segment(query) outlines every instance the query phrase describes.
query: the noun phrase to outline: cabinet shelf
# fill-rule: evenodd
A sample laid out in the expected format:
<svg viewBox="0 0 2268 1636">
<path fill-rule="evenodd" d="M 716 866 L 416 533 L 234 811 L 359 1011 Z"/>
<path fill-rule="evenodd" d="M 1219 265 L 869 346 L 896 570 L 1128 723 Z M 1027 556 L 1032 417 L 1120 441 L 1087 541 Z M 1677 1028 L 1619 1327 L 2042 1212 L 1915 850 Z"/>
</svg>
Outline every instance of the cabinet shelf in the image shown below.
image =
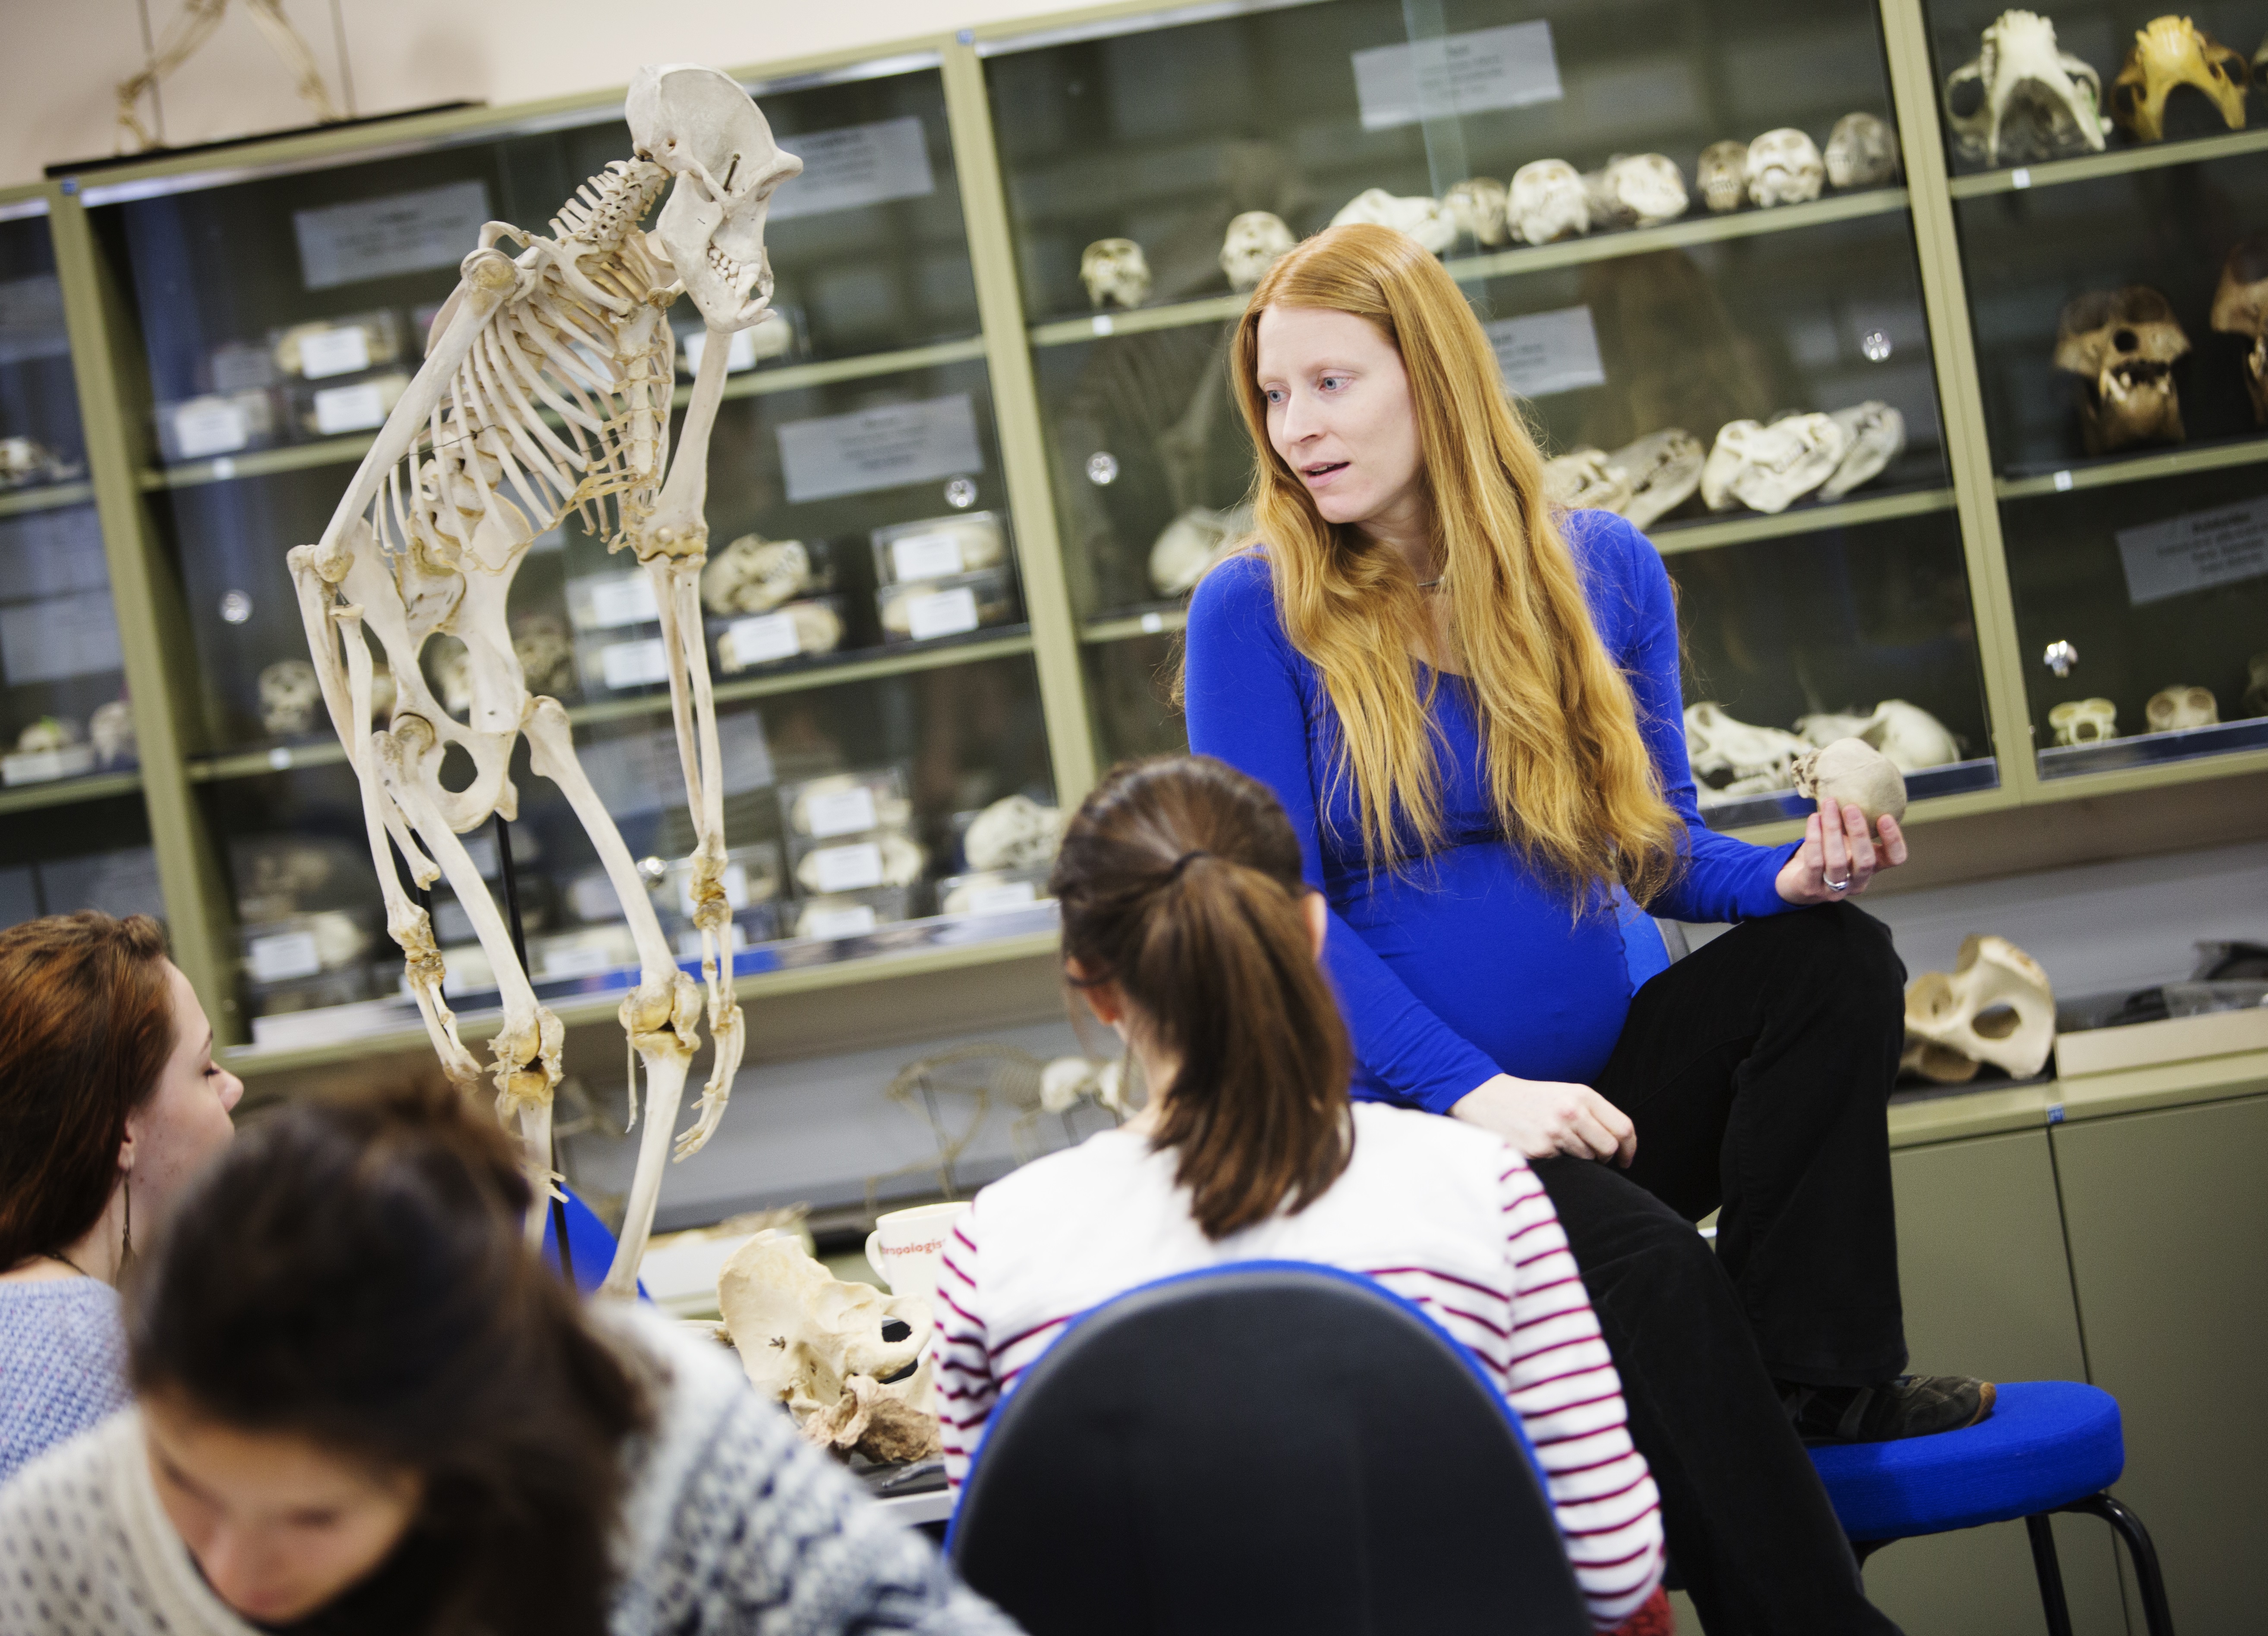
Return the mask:
<svg viewBox="0 0 2268 1636">
<path fill-rule="evenodd" d="M 139 770 L 128 770 L 19 786 L 0 790 L 0 814 L 95 801 L 140 791 L 143 778 Z"/>
<path fill-rule="evenodd" d="M 2043 475 L 1995 480 L 1995 496 L 2004 500 L 2161 479 L 2268 461 L 2268 437 L 2078 465 Z"/>
<path fill-rule="evenodd" d="M 0 492 L 0 517 L 88 503 L 93 498 L 91 483 L 81 481 Z"/>
<path fill-rule="evenodd" d="M 1468 284 L 1671 249 L 1796 230 L 1907 210 L 1907 190 L 1896 188 L 1855 192 L 1796 205 L 1693 217 L 1655 227 L 1624 230 L 1447 261 L 1445 268 L 1457 282 Z M 1039 348 L 1063 345 L 1106 336 L 1224 321 L 1239 316 L 1249 303 L 1247 295 L 1231 294 L 1176 304 L 1043 323 L 1030 329 L 1031 343 Z"/>
<path fill-rule="evenodd" d="M 1659 529 L 1647 536 L 1660 555 L 1666 556 L 1756 541 L 1873 523 L 1953 509 L 1956 500 L 1953 490 L 1947 487 L 1827 503 L 1798 505 L 1776 514 L 1744 513 L 1723 520 L 1678 524 Z"/>
<path fill-rule="evenodd" d="M 2007 192 L 2086 181 L 2178 166 L 2250 155 L 2268 151 L 2268 129 L 2238 131 L 2218 136 L 2146 145 L 2023 166 L 2014 166 L 1952 178 L 1948 187 L 1954 200 L 1963 201 Z"/>
</svg>

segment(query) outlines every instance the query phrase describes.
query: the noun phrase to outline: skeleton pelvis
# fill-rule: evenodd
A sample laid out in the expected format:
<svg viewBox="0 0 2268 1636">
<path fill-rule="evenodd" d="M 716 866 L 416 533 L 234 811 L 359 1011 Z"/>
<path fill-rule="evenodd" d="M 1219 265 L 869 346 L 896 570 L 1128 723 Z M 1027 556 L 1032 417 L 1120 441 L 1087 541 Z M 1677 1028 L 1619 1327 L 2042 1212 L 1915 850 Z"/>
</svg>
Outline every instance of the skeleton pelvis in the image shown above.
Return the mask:
<svg viewBox="0 0 2268 1636">
<path fill-rule="evenodd" d="M 444 716 L 438 724 L 420 716 L 405 714 L 397 718 L 391 733 L 400 759 L 380 758 L 389 785 L 398 774 L 415 782 L 431 795 L 452 832 L 465 834 L 500 812 L 508 822 L 517 819 L 517 790 L 508 775 L 516 732 L 481 733 L 464 728 Z M 452 744 L 460 746 L 474 763 L 474 777 L 461 790 L 451 791 L 441 783 L 445 758 Z"/>
</svg>

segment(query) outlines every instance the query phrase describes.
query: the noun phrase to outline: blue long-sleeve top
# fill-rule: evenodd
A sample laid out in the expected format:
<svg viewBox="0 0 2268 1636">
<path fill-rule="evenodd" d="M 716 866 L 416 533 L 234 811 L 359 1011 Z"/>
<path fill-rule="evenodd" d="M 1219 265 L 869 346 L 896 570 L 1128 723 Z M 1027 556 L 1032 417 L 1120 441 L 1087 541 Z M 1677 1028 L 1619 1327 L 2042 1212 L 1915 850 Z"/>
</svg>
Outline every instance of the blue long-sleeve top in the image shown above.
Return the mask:
<svg viewBox="0 0 2268 1636">
<path fill-rule="evenodd" d="M 1631 989 L 1621 926 L 1602 890 L 1591 910 L 1575 917 L 1564 891 L 1530 868 L 1506 838 L 1490 800 L 1475 703 L 1462 678 L 1442 672 L 1433 699 L 1443 838 L 1439 851 L 1397 871 L 1367 868 L 1351 779 L 1335 777 L 1336 721 L 1319 672 L 1283 631 L 1263 553 L 1226 560 L 1201 582 L 1191 602 L 1186 636 L 1186 719 L 1192 751 L 1222 759 L 1267 784 L 1278 794 L 1302 844 L 1307 881 L 1326 896 L 1332 912 L 1324 955 L 1354 1042 L 1357 1096 L 1443 1111 L 1499 1072 L 1522 1079 L 1592 1083 L 1607 1062 L 1629 1009 Z M 1585 581 L 1591 614 L 1610 658 L 1629 678 L 1642 734 L 1689 837 L 1682 870 L 1652 912 L 1691 922 L 1734 921 L 1786 910 L 1773 881 L 1795 844 L 1768 850 L 1712 833 L 1701 821 L 1683 740 L 1678 636 L 1672 588 L 1657 552 L 1624 519 L 1596 511 L 1570 513 L 1563 527 Z"/>
</svg>

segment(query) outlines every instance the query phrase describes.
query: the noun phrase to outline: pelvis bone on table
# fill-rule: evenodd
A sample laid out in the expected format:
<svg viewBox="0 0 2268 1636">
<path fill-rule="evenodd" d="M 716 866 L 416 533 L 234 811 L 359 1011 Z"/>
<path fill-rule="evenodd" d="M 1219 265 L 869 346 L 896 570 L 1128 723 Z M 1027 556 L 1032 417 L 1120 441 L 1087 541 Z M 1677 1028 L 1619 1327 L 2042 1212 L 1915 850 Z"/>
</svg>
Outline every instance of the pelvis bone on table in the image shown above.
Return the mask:
<svg viewBox="0 0 2268 1636">
<path fill-rule="evenodd" d="M 731 909 L 725 895 L 721 755 L 700 611 L 708 446 L 727 370 L 730 335 L 767 320 L 771 282 L 762 237 L 772 190 L 801 171 L 736 81 L 705 67 L 641 69 L 626 104 L 635 157 L 612 162 L 563 206 L 546 235 L 490 222 L 431 327 L 423 365 L 387 419 L 318 544 L 296 547 L 289 560 L 324 700 L 361 785 L 364 819 L 394 938 L 406 954 L 410 987 L 448 1074 L 469 1091 L 482 1076 L 442 995 L 443 965 L 427 915 L 405 890 L 388 851 L 396 848 L 421 888 L 445 877 L 472 924 L 501 992 L 504 1013 L 490 1070 L 500 1118 L 517 1118 L 530 1171 L 543 1181 L 528 1232 L 540 1235 L 563 1028 L 535 996 L 500 913 L 460 836 L 519 807 L 510 768 L 516 741 L 526 738 L 532 770 L 555 782 L 589 835 L 630 925 L 642 969 L 619 1014 L 646 1077 L 646 1124 L 607 1292 L 632 1293 L 698 1033 L 703 992 L 680 969 L 631 855 L 576 757 L 563 706 L 528 692 L 505 617 L 512 581 L 533 542 L 573 512 L 614 549 L 630 549 L 653 584 L 696 844 L 689 882 L 716 1050 L 697 1124 L 676 1145 L 681 1158 L 703 1146 L 722 1116 L 743 1049 L 742 1021 L 720 959 Z M 665 309 L 690 294 L 709 333 L 674 458 L 669 446 L 674 347 Z M 447 713 L 425 686 L 418 653 L 438 632 L 465 645 L 471 689 L 465 720 Z M 388 724 L 370 727 L 373 637 L 383 650 L 398 693 Z M 441 782 L 442 758 L 453 748 L 471 762 L 472 778 L 456 790 Z M 652 232 L 641 226 L 666 188 L 671 191 Z"/>
</svg>

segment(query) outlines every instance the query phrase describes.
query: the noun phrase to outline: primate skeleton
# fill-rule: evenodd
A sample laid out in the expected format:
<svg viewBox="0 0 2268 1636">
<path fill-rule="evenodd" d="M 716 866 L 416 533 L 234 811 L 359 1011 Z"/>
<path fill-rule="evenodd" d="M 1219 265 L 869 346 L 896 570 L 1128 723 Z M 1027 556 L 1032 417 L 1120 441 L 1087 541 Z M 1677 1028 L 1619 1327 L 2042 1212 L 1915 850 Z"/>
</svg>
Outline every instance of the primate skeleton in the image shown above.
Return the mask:
<svg viewBox="0 0 2268 1636">
<path fill-rule="evenodd" d="M 560 1020 L 537 1000 L 504 921 L 459 836 L 519 807 L 509 765 L 516 740 L 527 739 L 532 769 L 558 786 L 592 839 L 637 942 L 642 978 L 619 1010 L 633 1054 L 630 1115 L 637 1117 L 637 1065 L 646 1074 L 646 1124 L 607 1293 L 632 1293 L 697 1035 L 703 989 L 680 969 L 628 849 L 574 755 L 567 713 L 555 698 L 529 696 L 505 619 L 512 579 L 534 540 L 573 512 L 613 549 L 630 549 L 652 580 L 662 629 L 675 730 L 696 840 L 690 885 L 716 1055 L 694 1124 L 675 1145 L 681 1159 L 703 1146 L 723 1114 L 745 1043 L 727 966 L 721 753 L 700 609 L 708 446 L 726 373 L 730 335 L 765 320 L 773 284 L 762 238 L 772 191 L 802 170 L 737 82 L 705 67 L 674 65 L 640 70 L 626 102 L 635 157 L 613 162 L 563 205 L 547 237 L 491 221 L 431 328 L 425 363 L 389 416 L 318 543 L 294 548 L 289 560 L 326 704 L 357 774 L 391 934 L 405 953 L 409 984 L 447 1073 L 469 1092 L 482 1076 L 442 994 L 444 969 L 427 914 L 405 890 L 388 850 L 397 848 L 421 888 L 444 877 L 468 914 L 498 982 L 504 1013 L 490 1069 L 501 1118 L 516 1119 L 540 1199 L 527 1228 L 537 1242 L 550 1184 L 550 1116 L 563 1035 Z M 709 331 L 674 461 L 670 445 L 674 343 L 665 309 L 689 293 Z M 424 642 L 446 631 L 468 651 L 472 703 L 460 722 L 431 696 L 417 660 Z M 397 688 L 389 721 L 372 726 L 372 658 L 364 630 L 376 638 Z M 470 760 L 471 781 L 453 791 L 440 777 L 452 746 Z M 654 232 L 640 224 L 674 179 Z"/>
</svg>

